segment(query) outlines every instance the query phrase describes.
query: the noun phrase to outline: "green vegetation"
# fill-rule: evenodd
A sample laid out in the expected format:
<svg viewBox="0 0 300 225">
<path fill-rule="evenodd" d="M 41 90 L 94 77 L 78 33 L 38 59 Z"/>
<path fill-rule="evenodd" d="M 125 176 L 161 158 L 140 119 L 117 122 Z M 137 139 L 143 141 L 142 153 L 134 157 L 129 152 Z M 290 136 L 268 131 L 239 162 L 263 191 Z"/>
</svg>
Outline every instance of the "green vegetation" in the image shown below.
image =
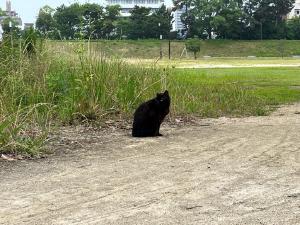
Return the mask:
<svg viewBox="0 0 300 225">
<path fill-rule="evenodd" d="M 74 58 L 70 59 L 64 56 L 54 57 L 49 52 L 36 53 L 35 57 L 28 57 L 20 46 L 16 45 L 12 48 L 9 40 L 2 43 L 0 55 L 1 60 L 0 71 L 0 153 L 7 152 L 17 153 L 22 152 L 31 155 L 37 154 L 40 148 L 44 142 L 50 127 L 55 124 L 71 124 L 91 120 L 100 120 L 104 118 L 117 116 L 122 117 L 131 114 L 132 110 L 145 98 L 150 98 L 165 82 L 165 73 L 162 69 L 154 68 L 142 68 L 138 66 L 128 66 L 120 60 L 116 61 L 103 58 L 95 60 L 85 57 L 85 49 L 79 45 L 74 50 Z"/>
<path fill-rule="evenodd" d="M 186 40 L 186 44 L 187 50 L 188 50 L 192 52 L 193 52 L 194 56 L 195 61 L 197 58 L 197 53 L 200 52 L 200 47 L 201 47 L 200 43 L 201 42 L 195 39 L 191 39 L 187 41 Z"/>
<path fill-rule="evenodd" d="M 64 4 L 54 9 L 47 5 L 41 8 L 37 17 L 36 24 L 36 28 L 40 35 L 45 38 L 62 40 L 89 39 L 112 38 L 116 37 L 116 24 L 120 11 L 120 7 L 115 5 L 113 6 L 108 6 L 104 7 L 94 3 L 87 3 L 83 4 L 75 3 L 68 6 Z"/>
<path fill-rule="evenodd" d="M 242 41 L 220 40 L 208 40 L 204 41 L 199 41 L 201 44 L 201 52 L 199 52 L 198 56 L 226 57 L 245 57 L 249 56 L 264 57 L 289 57 L 295 55 L 300 55 L 300 41 L 279 40 L 257 41 Z M 90 42 L 90 47 L 91 51 L 98 55 L 105 53 L 106 56 L 124 58 L 155 59 L 159 57 L 160 45 L 162 45 L 163 54 L 165 58 L 167 58 L 168 52 L 168 41 L 150 40 L 136 40 L 138 41 L 128 40 L 118 41 L 116 40 L 106 41 L 98 41 Z M 87 47 L 89 42 L 75 41 L 70 42 L 60 41 L 48 41 L 49 45 L 55 50 L 64 51 L 72 54 L 72 50 L 73 46 L 79 43 L 84 43 Z M 185 41 L 171 41 L 171 59 L 179 59 L 185 46 Z M 188 58 L 194 58 L 193 54 L 189 54 Z M 185 55 L 181 58 L 185 59 Z"/>
<path fill-rule="evenodd" d="M 298 17 L 296 17 L 288 21 L 287 26 L 287 38 L 291 40 L 299 40 L 300 38 L 300 18 Z"/>
<path fill-rule="evenodd" d="M 40 48 L 34 38 L 30 40 L 12 42 L 9 38 L 1 44 L 0 61 L 0 153 L 8 152 L 35 155 L 40 152 L 49 132 L 54 125 L 76 124 L 88 121 L 102 121 L 109 118 L 129 119 L 139 103 L 154 96 L 158 92 L 167 88 L 171 92 L 172 102 L 172 116 L 187 116 L 192 115 L 203 117 L 267 115 L 276 105 L 300 101 L 300 78 L 298 68 L 266 68 L 208 69 L 175 69 L 153 65 L 145 67 L 137 64 L 130 65 L 120 59 L 103 57 L 100 51 L 97 55 L 92 52 L 89 44 L 75 42 L 74 44 L 59 43 L 56 47 L 53 42 L 51 48 Z M 34 55 L 28 55 L 27 43 L 34 45 Z M 55 51 L 61 49 L 65 47 L 65 51 Z"/>
<path fill-rule="evenodd" d="M 279 0 L 275 1 L 269 0 L 255 0 L 251 1 L 247 0 L 209 0 L 174 0 L 175 5 L 179 6 L 183 4 L 188 6 L 188 13 L 183 15 L 184 23 L 188 25 L 188 36 L 192 37 L 197 36 L 201 38 L 207 38 L 211 39 L 213 34 L 217 35 L 217 38 L 222 39 L 249 40 L 258 39 L 282 39 L 287 38 L 286 30 L 287 28 L 285 16 L 290 12 L 296 0 Z"/>
<path fill-rule="evenodd" d="M 105 8 L 95 3 L 86 3 L 84 4 L 74 3 L 68 6 L 62 5 L 54 10 L 48 6 L 41 8 L 38 15 L 36 23 L 36 27 L 43 37 L 60 40 L 66 40 L 85 39 L 89 40 L 102 39 L 115 39 L 128 38 L 132 39 L 147 38 L 158 38 L 160 34 L 167 38 L 171 29 L 171 19 L 170 12 L 168 12 L 165 5 L 162 5 L 156 12 L 151 13 L 149 8 L 135 6 L 132 10 L 130 17 L 120 17 L 120 6 L 116 5 L 106 6 Z"/>
<path fill-rule="evenodd" d="M 275 1 L 267 0 L 253 0 L 255 1 L 244 0 L 173 0 L 174 6 L 172 10 L 180 9 L 187 4 L 187 11 L 182 15 L 181 20 L 185 25 L 184 29 L 179 32 L 170 32 L 172 18 L 171 13 L 164 5 L 156 11 L 151 14 L 150 9 L 143 7 L 136 7 L 132 9 L 130 17 L 122 17 L 120 14 L 121 7 L 117 6 L 110 6 L 104 7 L 95 3 L 87 3 L 83 4 L 75 3 L 68 5 L 62 5 L 55 9 L 46 6 L 41 9 L 37 18 L 36 27 L 44 37 L 58 40 L 95 39 L 139 39 L 158 38 L 161 34 L 165 39 L 173 37 L 174 39 L 196 37 L 202 39 L 211 39 L 215 38 L 219 39 L 242 40 L 277 39 L 299 39 L 298 30 L 300 22 L 296 20 L 292 21 L 286 20 L 286 15 L 292 10 L 295 0 L 279 0 Z"/>
<path fill-rule="evenodd" d="M 235 68 L 233 69 L 174 69 L 172 73 L 173 74 L 169 80 L 170 93 L 172 93 L 174 111 L 178 114 L 193 114 L 197 116 L 206 117 L 233 116 L 267 115 L 273 107 L 282 104 L 295 102 L 300 100 L 300 83 L 299 68 Z"/>
</svg>

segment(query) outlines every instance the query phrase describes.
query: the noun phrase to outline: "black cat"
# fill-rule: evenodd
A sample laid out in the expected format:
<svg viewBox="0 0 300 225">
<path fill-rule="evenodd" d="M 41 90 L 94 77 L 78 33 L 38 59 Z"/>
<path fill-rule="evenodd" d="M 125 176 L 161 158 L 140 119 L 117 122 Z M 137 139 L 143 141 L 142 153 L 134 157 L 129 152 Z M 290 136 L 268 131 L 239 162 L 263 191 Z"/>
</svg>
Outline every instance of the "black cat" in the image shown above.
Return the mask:
<svg viewBox="0 0 300 225">
<path fill-rule="evenodd" d="M 171 99 L 167 90 L 163 93 L 158 93 L 156 97 L 148 101 L 141 104 L 134 113 L 134 117 L 132 135 L 134 137 L 144 137 L 163 136 L 159 132 L 160 126 L 163 121 L 165 117 L 169 112 L 170 104 Z"/>
</svg>

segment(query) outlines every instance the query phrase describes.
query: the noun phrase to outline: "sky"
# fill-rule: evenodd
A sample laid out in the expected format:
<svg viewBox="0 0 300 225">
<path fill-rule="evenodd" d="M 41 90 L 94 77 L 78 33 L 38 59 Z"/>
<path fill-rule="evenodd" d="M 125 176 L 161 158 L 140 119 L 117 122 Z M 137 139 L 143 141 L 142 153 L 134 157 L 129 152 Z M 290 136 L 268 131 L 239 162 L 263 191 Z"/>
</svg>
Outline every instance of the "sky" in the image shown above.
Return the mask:
<svg viewBox="0 0 300 225">
<path fill-rule="evenodd" d="M 12 4 L 12 9 L 16 11 L 19 15 L 24 23 L 31 23 L 35 22 L 37 16 L 40 8 L 46 5 L 53 7 L 51 8 L 55 8 L 63 4 L 68 5 L 75 2 L 85 3 L 86 2 L 96 3 L 104 5 L 105 4 L 105 0 L 94 0 L 96 1 L 90 0 L 11 0 Z M 5 11 L 6 0 L 0 0 L 0 8 Z M 167 6 L 171 4 L 171 0 L 165 0 Z"/>
</svg>

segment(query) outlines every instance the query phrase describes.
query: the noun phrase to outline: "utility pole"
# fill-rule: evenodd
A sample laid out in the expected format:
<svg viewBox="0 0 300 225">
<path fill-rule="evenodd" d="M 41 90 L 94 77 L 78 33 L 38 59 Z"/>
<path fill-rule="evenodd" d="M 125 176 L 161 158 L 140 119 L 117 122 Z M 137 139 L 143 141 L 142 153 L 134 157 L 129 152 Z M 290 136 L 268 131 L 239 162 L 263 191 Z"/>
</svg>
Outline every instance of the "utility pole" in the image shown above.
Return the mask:
<svg viewBox="0 0 300 225">
<path fill-rule="evenodd" d="M 169 31 L 168 40 L 168 57 L 170 61 L 171 58 L 171 31 Z M 169 22 L 171 22 L 171 14 L 173 10 L 172 11 L 172 7 L 168 7 L 167 12 L 168 12 Z"/>
<path fill-rule="evenodd" d="M 170 61 L 171 57 L 171 45 L 170 34 L 169 37 L 169 41 L 168 39 L 169 44 L 168 42 L 169 46 L 169 47 L 168 50 L 169 50 L 168 53 L 168 57 Z"/>
<path fill-rule="evenodd" d="M 185 22 L 186 34 L 186 38 L 187 40 L 188 30 L 188 13 L 187 0 L 185 3 L 186 20 Z"/>
<path fill-rule="evenodd" d="M 163 38 L 162 34 L 160 34 L 160 38 L 159 36 L 160 42 L 160 58 L 161 60 L 163 56 L 162 51 L 162 38 Z M 161 28 L 160 30 L 161 23 L 158 23 L 159 31 L 161 33 Z"/>
<path fill-rule="evenodd" d="M 261 26 L 260 29 L 261 27 L 260 32 L 261 40 L 263 40 L 263 24 L 261 20 L 260 23 Z"/>
</svg>

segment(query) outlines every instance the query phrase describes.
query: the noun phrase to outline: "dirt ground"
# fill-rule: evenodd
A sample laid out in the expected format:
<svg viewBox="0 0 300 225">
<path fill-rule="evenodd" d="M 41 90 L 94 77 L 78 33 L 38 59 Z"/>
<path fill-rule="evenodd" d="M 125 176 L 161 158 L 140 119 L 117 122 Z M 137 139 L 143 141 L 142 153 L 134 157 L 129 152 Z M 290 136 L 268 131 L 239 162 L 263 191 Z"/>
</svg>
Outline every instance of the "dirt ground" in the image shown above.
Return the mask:
<svg viewBox="0 0 300 225">
<path fill-rule="evenodd" d="M 129 136 L 129 130 L 115 130 L 101 131 L 81 128 L 64 128 L 59 136 L 52 140 L 56 153 L 45 159 L 9 162 L 0 160 L 0 225 L 7 225 L 62 225 L 75 224 L 79 225 L 102 224 L 120 225 L 124 224 L 135 225 L 181 224 L 226 225 L 300 225 L 300 104 L 295 105 L 283 107 L 268 117 L 255 117 L 236 119 L 225 118 L 197 120 L 196 124 L 176 126 L 166 125 L 161 129 L 165 137 L 141 139 L 134 139 Z"/>
<path fill-rule="evenodd" d="M 179 68 L 182 69 L 184 68 L 197 69 L 224 68 L 224 69 L 229 68 L 279 68 L 292 67 L 296 68 L 300 67 L 300 58 L 281 58 L 271 57 L 269 58 L 265 57 L 261 58 L 259 57 L 255 58 L 235 57 L 230 58 L 230 57 L 223 58 L 213 57 L 207 58 L 200 58 L 196 60 L 188 59 L 190 60 L 184 59 L 177 59 L 169 60 L 165 59 L 161 60 L 156 59 L 141 59 L 129 58 L 125 59 L 126 63 L 135 64 L 147 66 L 159 65 L 165 67 Z"/>
</svg>

